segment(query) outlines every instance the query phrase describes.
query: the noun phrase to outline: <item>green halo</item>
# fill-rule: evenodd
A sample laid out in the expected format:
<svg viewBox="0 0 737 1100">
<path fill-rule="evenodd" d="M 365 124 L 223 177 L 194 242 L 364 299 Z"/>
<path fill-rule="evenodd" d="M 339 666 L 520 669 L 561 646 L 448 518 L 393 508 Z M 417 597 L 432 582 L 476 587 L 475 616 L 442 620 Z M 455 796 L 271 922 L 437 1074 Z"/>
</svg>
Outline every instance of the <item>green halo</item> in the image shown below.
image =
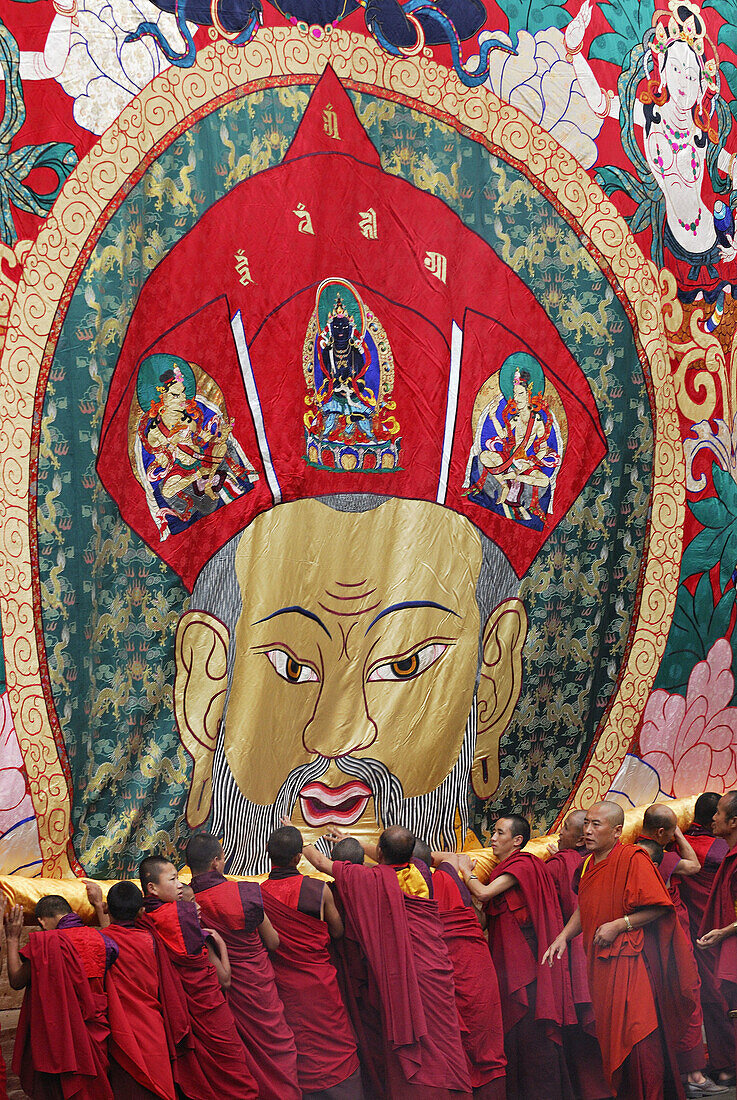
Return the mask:
<svg viewBox="0 0 737 1100">
<path fill-rule="evenodd" d="M 328 315 L 334 308 L 337 296 L 340 295 L 345 311 L 352 319 L 359 334 L 363 336 L 365 332 L 365 321 L 363 305 L 357 293 L 348 281 L 337 278 L 332 278 L 323 281 L 318 288 L 316 296 L 319 329 L 323 331 L 328 321 Z"/>
<path fill-rule="evenodd" d="M 142 410 L 146 412 L 150 409 L 151 402 L 158 400 L 160 396 L 157 392 L 157 387 L 161 387 L 161 376 L 177 367 L 183 376 L 186 396 L 190 400 L 196 396 L 196 380 L 191 367 L 182 357 L 174 355 L 157 353 L 148 356 L 140 363 L 136 384 L 137 399 Z"/>
<path fill-rule="evenodd" d="M 530 374 L 530 382 L 531 392 L 533 396 L 544 393 L 545 385 L 545 378 L 543 370 L 539 362 L 530 353 L 518 352 L 507 357 L 501 368 L 499 384 L 502 394 L 509 400 L 513 398 L 513 388 L 515 372 L 525 370 Z"/>
</svg>

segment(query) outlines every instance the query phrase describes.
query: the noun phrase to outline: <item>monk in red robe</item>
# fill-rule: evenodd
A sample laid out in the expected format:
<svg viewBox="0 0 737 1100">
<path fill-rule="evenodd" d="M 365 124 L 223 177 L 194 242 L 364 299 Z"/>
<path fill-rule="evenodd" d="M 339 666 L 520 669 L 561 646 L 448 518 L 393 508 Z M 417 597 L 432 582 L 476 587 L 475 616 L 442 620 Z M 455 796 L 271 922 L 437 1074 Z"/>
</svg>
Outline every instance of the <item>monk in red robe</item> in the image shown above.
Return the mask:
<svg viewBox="0 0 737 1100">
<path fill-rule="evenodd" d="M 584 826 L 584 839 L 588 855 L 583 865 L 578 886 L 579 906 L 543 956 L 554 970 L 556 961 L 564 957 L 570 940 L 582 932 L 589 980 L 604 1069 L 617 1097 L 629 1100 L 658 1100 L 684 1096 L 673 1045 L 685 1031 L 695 1002 L 696 969 L 670 898 L 652 862 L 640 847 L 619 844 L 624 818 L 622 808 L 614 802 L 600 802 L 587 810 Z"/>
<path fill-rule="evenodd" d="M 279 947 L 272 958 L 277 987 L 284 1006 L 285 1016 L 296 1041 L 298 1082 L 306 1100 L 357 1100 L 363 1096 L 356 1040 L 339 989 L 336 970 L 329 953 L 329 940 L 343 935 L 343 925 L 330 888 L 322 881 L 302 875 L 297 869 L 303 846 L 301 833 L 291 825 L 274 830 L 268 841 L 267 848 L 272 866 L 269 878 L 261 884 L 264 909 L 279 937 Z"/>
<path fill-rule="evenodd" d="M 79 1100 L 114 1100 L 109 1082 L 107 1045 L 109 1030 L 104 982 L 105 974 L 117 956 L 117 947 L 97 930 L 85 927 L 64 898 L 54 895 L 41 898 L 34 913 L 44 932 L 33 934 L 22 951 L 18 945 L 24 916 L 20 907 L 13 907 L 5 919 L 9 983 L 13 989 L 26 989 L 17 1031 L 12 1068 L 28 1094 L 41 1100 L 55 1100 L 62 1095 Z"/>
<path fill-rule="evenodd" d="M 278 950 L 279 938 L 264 911 L 261 889 L 257 882 L 230 882 L 224 877 L 225 859 L 221 844 L 211 833 L 199 833 L 189 840 L 186 851 L 187 861 L 193 876 L 191 884 L 205 925 L 217 930 L 227 947 L 231 971 L 231 983 L 227 993 L 227 1000 L 246 1051 L 248 1065 L 257 1083 L 261 1100 L 301 1100 L 302 1093 L 297 1083 L 297 1054 L 294 1036 L 285 1019 L 284 1008 L 278 993 L 269 953 Z"/>
<path fill-rule="evenodd" d="M 195 1046 L 191 1056 L 178 1059 L 174 1064 L 175 1082 L 190 1100 L 220 1100 L 224 1097 L 250 1100 L 259 1094 L 246 1062 L 245 1052 L 223 993 L 215 966 L 210 961 L 205 941 L 207 937 L 200 924 L 194 903 L 179 900 L 181 886 L 175 866 L 163 857 L 153 856 L 142 860 L 139 870 L 144 898 L 144 913 L 139 919 L 139 925 L 154 932 L 158 949 L 166 953 L 179 979 L 186 1002 Z M 222 940 L 218 940 L 218 948 L 227 968 L 227 950 Z"/>
<path fill-rule="evenodd" d="M 700 870 L 700 864 L 694 850 L 679 828 L 676 815 L 668 805 L 656 803 L 645 809 L 639 839 L 651 840 L 661 847 L 662 857 L 656 864 L 674 905 L 678 919 L 685 932 L 689 945 L 691 940 L 688 912 L 681 896 L 681 884 Z M 676 1046 L 679 1070 L 686 1078 L 687 1093 L 688 1097 L 705 1096 L 722 1091 L 718 1085 L 704 1074 L 703 1070 L 706 1063 L 706 1054 L 703 1041 L 703 1015 L 700 994 L 691 1017 L 690 1025 Z"/>
<path fill-rule="evenodd" d="M 604 1074 L 599 1044 L 596 1035 L 593 1006 L 589 989 L 585 953 L 580 936 L 570 942 L 568 962 L 570 970 L 572 993 L 579 1025 L 565 1030 L 564 1048 L 577 1100 L 602 1100 L 611 1096 L 611 1088 Z M 546 862 L 546 868 L 555 885 L 564 924 L 568 921 L 578 905 L 578 898 L 573 888 L 574 878 L 580 871 L 586 853 L 583 841 L 584 810 L 573 810 L 565 819 L 558 838 L 557 849 L 551 846 L 551 853 Z"/>
<path fill-rule="evenodd" d="M 415 837 L 408 829 L 391 825 L 380 837 L 378 846 L 361 842 L 378 865 L 370 867 L 326 858 L 309 844 L 304 851 L 305 857 L 324 873 L 332 874 L 349 922 L 362 947 L 377 988 L 383 1026 L 385 1094 L 391 1100 L 407 1100 L 415 1096 L 424 1100 L 470 1100 L 472 1089 L 455 998 L 452 966 L 443 935 L 437 904 L 431 899 L 432 877 L 427 864 L 412 860 Z M 489 1096 L 504 1097 L 498 1082 Z"/>
<path fill-rule="evenodd" d="M 680 892 L 688 914 L 690 934 L 695 953 L 701 984 L 701 1001 L 711 1077 L 721 1086 L 734 1081 L 734 1053 L 735 1040 L 732 1026 L 729 1020 L 725 1003 L 708 962 L 708 954 L 696 948 L 700 927 L 717 872 L 729 849 L 724 838 L 713 836 L 713 819 L 721 796 L 715 792 L 704 792 L 696 801 L 694 809 L 694 822 L 683 831 L 701 864 L 701 870 L 694 875 L 683 879 L 680 884 Z"/>
<path fill-rule="evenodd" d="M 563 1027 L 576 1024 L 569 973 L 561 968 L 554 972 L 542 966 L 541 957 L 549 938 L 558 934 L 563 924 L 555 888 L 542 860 L 522 850 L 530 838 L 530 827 L 525 818 L 511 813 L 497 819 L 490 845 L 499 862 L 486 886 L 480 882 L 467 855 L 459 856 L 459 865 L 471 893 L 483 903 L 488 921 L 489 946 L 498 978 L 502 1004 L 507 1064 L 507 1096 L 512 1100 L 523 1100 L 540 1095 L 541 1082 L 545 1082 L 545 1100 L 566 1100 L 574 1096 L 563 1050 Z"/>
<path fill-rule="evenodd" d="M 109 891 L 107 901 L 108 914 L 112 921 L 105 929 L 105 935 L 117 944 L 119 953 L 115 964 L 108 973 L 106 984 L 108 995 L 110 1029 L 110 1081 L 116 1100 L 153 1100 L 156 1096 L 166 1100 L 174 1100 L 175 1092 L 169 1047 L 162 1005 L 155 939 L 150 931 L 135 927 L 135 921 L 143 906 L 143 895 L 133 882 L 116 883 Z M 188 1018 L 185 1027 L 189 1033 Z"/>
<path fill-rule="evenodd" d="M 723 839 L 728 846 L 728 850 L 715 877 L 712 890 L 703 915 L 697 946 L 703 951 L 704 959 L 713 977 L 716 990 L 722 999 L 723 1008 L 730 1013 L 737 1036 L 737 1021 L 731 1014 L 737 1010 L 737 893 L 737 791 L 730 791 L 720 797 L 713 819 L 714 835 Z M 731 1069 L 735 1065 L 733 1050 Z"/>
</svg>

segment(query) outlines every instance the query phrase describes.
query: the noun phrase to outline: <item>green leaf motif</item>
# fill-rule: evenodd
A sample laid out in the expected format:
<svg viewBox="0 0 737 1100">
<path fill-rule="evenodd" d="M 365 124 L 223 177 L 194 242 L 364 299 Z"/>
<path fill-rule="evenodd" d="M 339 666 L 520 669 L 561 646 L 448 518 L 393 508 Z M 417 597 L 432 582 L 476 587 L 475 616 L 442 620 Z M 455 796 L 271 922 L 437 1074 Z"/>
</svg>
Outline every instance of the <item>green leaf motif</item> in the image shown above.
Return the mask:
<svg viewBox="0 0 737 1100">
<path fill-rule="evenodd" d="M 698 662 L 703 661 L 716 641 L 728 635 L 730 623 L 735 603 L 735 588 L 729 589 L 714 606 L 711 582 L 706 572 L 699 581 L 693 597 L 684 583 L 680 585 L 673 619 L 664 656 L 653 687 L 685 695 L 691 673 Z"/>
<path fill-rule="evenodd" d="M 506 15 L 509 22 L 509 35 L 513 42 L 521 29 L 533 35 L 537 32 L 552 27 L 561 29 L 567 25 L 571 17 L 565 9 L 564 4 L 555 2 L 542 5 L 535 4 L 530 0 L 501 0 L 499 5 Z"/>
<path fill-rule="evenodd" d="M 653 5 L 645 3 L 633 3 L 629 0 L 610 0 L 602 10 L 611 28 L 611 32 L 604 32 L 594 38 L 589 49 L 588 58 L 610 62 L 621 68 L 627 55 L 636 42 L 640 42 L 651 25 L 653 10 Z"/>
<path fill-rule="evenodd" d="M 737 96 L 737 66 L 728 61 L 720 62 L 720 70 L 725 79 L 732 94 Z M 734 105 L 731 102 L 730 107 Z"/>
</svg>

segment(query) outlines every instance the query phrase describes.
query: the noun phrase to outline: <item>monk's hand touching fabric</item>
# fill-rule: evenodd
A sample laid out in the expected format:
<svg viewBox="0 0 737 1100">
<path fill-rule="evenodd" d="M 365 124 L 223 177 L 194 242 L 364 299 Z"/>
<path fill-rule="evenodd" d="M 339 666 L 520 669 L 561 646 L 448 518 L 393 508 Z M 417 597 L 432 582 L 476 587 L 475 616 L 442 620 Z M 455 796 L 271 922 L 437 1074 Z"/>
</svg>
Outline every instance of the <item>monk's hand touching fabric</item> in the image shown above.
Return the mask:
<svg viewBox="0 0 737 1100">
<path fill-rule="evenodd" d="M 461 853 L 458 857 L 458 867 L 464 877 L 474 873 L 474 863 L 470 856 L 466 853 Z"/>
<path fill-rule="evenodd" d="M 615 920 L 601 925 L 597 928 L 592 941 L 599 946 L 610 946 L 614 941 L 626 928 L 624 922 L 620 920 Z"/>
<path fill-rule="evenodd" d="M 23 926 L 23 906 L 15 905 L 8 908 L 3 917 L 3 921 L 6 940 L 19 940 Z"/>
</svg>

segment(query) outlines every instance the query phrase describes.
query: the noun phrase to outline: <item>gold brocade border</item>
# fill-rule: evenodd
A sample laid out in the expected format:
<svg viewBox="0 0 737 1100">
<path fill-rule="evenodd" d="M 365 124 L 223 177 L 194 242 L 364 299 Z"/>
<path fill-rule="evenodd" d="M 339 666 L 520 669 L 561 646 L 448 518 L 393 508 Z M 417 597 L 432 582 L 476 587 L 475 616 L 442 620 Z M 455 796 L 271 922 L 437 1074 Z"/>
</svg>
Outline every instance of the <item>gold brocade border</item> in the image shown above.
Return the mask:
<svg viewBox="0 0 737 1100">
<path fill-rule="evenodd" d="M 662 318 L 656 268 L 645 259 L 616 208 L 565 149 L 517 109 L 499 101 L 488 88 L 467 89 L 448 68 L 424 57 L 396 58 L 385 53 L 371 38 L 339 29 L 318 41 L 294 28 L 268 28 L 246 47 L 236 48 L 221 40 L 201 50 L 192 69 L 171 68 L 152 81 L 125 109 L 69 177 L 26 260 L 11 312 L 0 368 L 0 483 L 4 487 L 0 515 L 0 602 L 8 691 L 38 820 L 45 876 L 60 877 L 73 873 L 67 853 L 71 819 L 70 798 L 42 688 L 33 610 L 29 492 L 35 497 L 35 462 L 31 447 L 35 393 L 52 326 L 75 263 L 109 204 L 154 147 L 186 119 L 257 81 L 303 76 L 314 81 L 328 63 L 351 88 L 380 95 L 383 91 L 453 125 L 519 167 L 546 191 L 587 248 L 601 257 L 632 318 L 650 369 L 654 393 L 655 445 L 651 525 L 638 620 L 613 703 L 576 790 L 575 804 L 586 806 L 606 793 L 632 740 L 665 647 L 677 593 L 685 503 L 685 467 Z"/>
</svg>

